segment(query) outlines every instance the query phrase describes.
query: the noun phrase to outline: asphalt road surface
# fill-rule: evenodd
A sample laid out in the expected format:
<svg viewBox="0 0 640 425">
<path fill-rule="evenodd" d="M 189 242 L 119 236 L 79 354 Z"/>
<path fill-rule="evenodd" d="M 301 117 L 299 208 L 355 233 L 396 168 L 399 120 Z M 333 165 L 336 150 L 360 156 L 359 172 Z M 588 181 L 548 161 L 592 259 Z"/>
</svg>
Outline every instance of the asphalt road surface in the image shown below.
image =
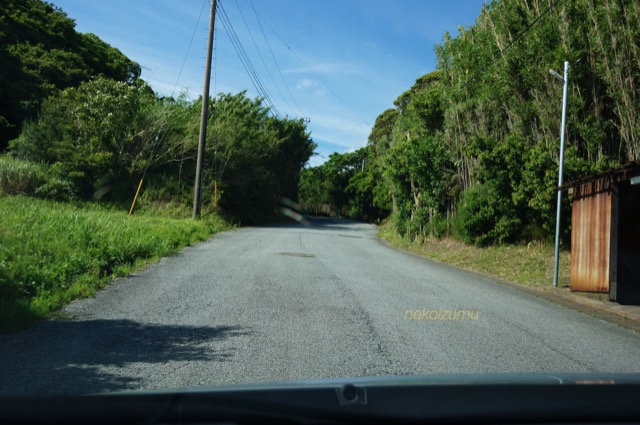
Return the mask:
<svg viewBox="0 0 640 425">
<path fill-rule="evenodd" d="M 506 372 L 640 372 L 640 334 L 538 298 L 533 295 L 473 274 L 394 250 L 376 239 L 376 229 L 370 225 L 342 220 L 316 218 L 308 226 L 292 225 L 242 229 L 221 234 L 167 259 L 130 278 L 119 280 L 93 298 L 74 303 L 65 308 L 75 319 L 40 322 L 18 334 L 0 336 L 0 394 L 84 393 L 133 389 L 152 389 L 377 375 Z"/>
</svg>

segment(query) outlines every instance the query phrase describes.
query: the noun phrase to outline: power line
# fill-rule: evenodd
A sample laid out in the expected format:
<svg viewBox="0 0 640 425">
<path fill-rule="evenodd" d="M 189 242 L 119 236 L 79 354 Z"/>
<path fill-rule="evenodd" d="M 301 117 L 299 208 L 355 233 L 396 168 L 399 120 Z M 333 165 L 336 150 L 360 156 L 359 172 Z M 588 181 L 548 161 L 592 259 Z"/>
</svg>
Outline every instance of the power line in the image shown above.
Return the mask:
<svg viewBox="0 0 640 425">
<path fill-rule="evenodd" d="M 209 0 L 204 0 L 202 7 L 195 26 L 186 52 L 184 57 L 173 89 L 170 96 L 172 99 L 178 85 L 189 53 L 191 48 L 204 10 L 206 5 Z M 165 123 L 164 129 L 159 129 L 153 142 L 151 147 L 149 156 L 143 172 L 142 179 L 145 178 L 154 156 L 157 147 L 161 138 L 160 136 L 162 132 L 162 139 L 167 131 L 167 124 Z"/>
<path fill-rule="evenodd" d="M 255 48 L 268 74 L 276 89 L 287 106 L 292 109 L 290 105 L 282 93 L 279 87 L 276 83 L 260 51 L 246 20 L 239 4 L 237 0 L 234 0 L 237 6 L 241 17 L 243 21 Z"/>
<path fill-rule="evenodd" d="M 261 31 L 269 50 L 270 54 L 272 58 L 284 85 L 288 93 L 296 107 L 302 116 L 306 116 L 298 104 L 289 87 L 276 59 L 261 22 L 261 20 L 254 5 L 252 0 L 249 0 L 250 3 L 258 22 Z"/>
<path fill-rule="evenodd" d="M 324 85 L 345 107 L 356 117 L 366 125 L 370 125 L 367 121 L 350 107 L 329 85 L 316 74 L 310 66 L 305 63 L 302 59 L 279 35 L 269 23 L 265 19 L 265 23 L 283 44 L 300 62 L 304 67 L 308 69 L 310 73 Z"/>
<path fill-rule="evenodd" d="M 240 60 L 242 65 L 259 95 L 263 96 L 263 93 L 261 89 L 254 79 L 255 75 L 252 70 L 252 66 L 246 55 L 246 53 L 242 47 L 238 37 L 232 25 L 221 4 L 217 3 L 220 10 L 221 21 L 236 53 Z"/>
<path fill-rule="evenodd" d="M 146 163 L 137 189 L 136 194 L 129 211 L 129 216 L 133 213 L 138 196 L 142 187 L 143 182 L 154 158 L 155 151 L 159 144 L 166 134 L 168 130 L 168 124 L 166 121 L 158 131 L 152 144 L 148 158 Z M 186 52 L 184 57 L 173 89 L 170 96 L 172 99 L 178 85 L 189 53 L 191 48 L 206 4 L 208 0 L 204 0 L 202 7 L 195 26 Z"/>
<path fill-rule="evenodd" d="M 556 0 L 550 5 L 537 17 L 507 45 L 504 49 L 500 50 L 500 55 L 492 61 L 489 65 L 482 69 L 477 71 L 465 82 L 463 86 L 465 86 L 477 77 L 481 75 L 494 65 L 498 60 L 502 59 L 507 51 L 516 43 L 535 25 L 545 16 L 557 5 L 560 3 L 564 3 L 567 0 Z"/>
<path fill-rule="evenodd" d="M 217 62 L 218 57 L 217 44 L 214 43 L 213 47 L 213 51 L 214 57 L 213 55 L 214 65 L 214 96 L 218 95 L 217 88 L 217 71 L 218 67 Z M 214 33 L 218 32 L 218 28 L 214 28 Z M 218 38 L 217 34 L 214 34 L 215 39 L 219 39 Z"/>
<path fill-rule="evenodd" d="M 189 53 L 200 21 L 206 4 L 208 0 L 204 0 L 200 13 L 193 32 L 186 52 L 179 71 L 177 79 L 171 94 L 172 98 L 177 87 L 183 70 Z"/>
<path fill-rule="evenodd" d="M 274 110 L 275 114 L 279 117 L 280 115 L 275 105 L 266 91 L 256 72 L 254 67 L 230 21 L 227 14 L 224 12 L 224 8 L 221 5 L 222 19 L 223 25 L 227 31 L 233 46 L 241 61 L 241 62 L 259 95 L 262 96 L 269 107 Z"/>
<path fill-rule="evenodd" d="M 235 50 L 238 55 L 243 66 L 259 95 L 263 97 L 268 106 L 272 109 L 277 117 L 280 118 L 281 116 L 275 104 L 269 95 L 261 81 L 253 65 L 236 32 L 221 3 L 219 1 L 218 6 L 220 10 L 221 21 L 230 39 Z"/>
</svg>

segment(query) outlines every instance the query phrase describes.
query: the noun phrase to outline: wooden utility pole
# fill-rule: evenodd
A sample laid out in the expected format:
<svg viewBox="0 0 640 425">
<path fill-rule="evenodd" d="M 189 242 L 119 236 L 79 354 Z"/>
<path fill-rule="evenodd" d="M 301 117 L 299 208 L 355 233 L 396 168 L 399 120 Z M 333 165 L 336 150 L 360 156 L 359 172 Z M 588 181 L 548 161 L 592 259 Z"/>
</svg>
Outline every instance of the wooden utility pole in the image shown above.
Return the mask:
<svg viewBox="0 0 640 425">
<path fill-rule="evenodd" d="M 207 54 L 202 101 L 201 118 L 199 136 L 197 159 L 196 172 L 194 187 L 193 208 L 192 218 L 196 219 L 200 217 L 202 197 L 202 179 L 205 150 L 208 110 L 208 105 L 211 73 L 212 53 L 214 30 L 216 7 L 216 0 L 212 0 L 211 4 L 209 28 Z"/>
</svg>

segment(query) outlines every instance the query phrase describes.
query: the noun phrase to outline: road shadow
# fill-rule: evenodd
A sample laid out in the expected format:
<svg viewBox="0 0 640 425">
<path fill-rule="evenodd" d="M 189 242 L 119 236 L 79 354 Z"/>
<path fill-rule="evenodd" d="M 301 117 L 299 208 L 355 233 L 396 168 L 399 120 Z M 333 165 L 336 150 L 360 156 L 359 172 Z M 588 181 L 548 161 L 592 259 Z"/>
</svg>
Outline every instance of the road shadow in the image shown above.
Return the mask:
<svg viewBox="0 0 640 425">
<path fill-rule="evenodd" d="M 228 362 L 233 356 L 233 349 L 220 347 L 223 342 L 231 338 L 250 334 L 249 330 L 238 326 L 196 326 L 141 323 L 130 320 L 98 320 L 67 320 L 40 322 L 27 331 L 17 334 L 3 336 L 0 340 L 0 395 L 33 394 L 78 394 L 144 388 L 145 372 L 151 373 L 157 365 L 198 361 L 209 362 Z"/>
<path fill-rule="evenodd" d="M 328 217 L 322 216 L 304 215 L 304 221 L 297 221 L 290 219 L 285 219 L 281 222 L 267 224 L 255 226 L 253 227 L 280 228 L 305 228 L 342 231 L 351 231 L 358 230 L 356 226 L 365 225 L 366 223 L 344 218 Z"/>
</svg>

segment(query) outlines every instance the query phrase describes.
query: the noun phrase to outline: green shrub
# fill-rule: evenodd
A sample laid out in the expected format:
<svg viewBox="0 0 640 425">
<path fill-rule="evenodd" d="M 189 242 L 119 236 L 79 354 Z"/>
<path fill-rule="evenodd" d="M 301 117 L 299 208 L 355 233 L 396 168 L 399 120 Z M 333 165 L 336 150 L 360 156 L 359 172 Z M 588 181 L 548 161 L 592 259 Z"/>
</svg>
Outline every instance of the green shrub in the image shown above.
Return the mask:
<svg viewBox="0 0 640 425">
<path fill-rule="evenodd" d="M 402 202 L 397 204 L 396 208 L 391 217 L 395 228 L 398 234 L 403 237 L 407 236 L 410 231 L 410 214 L 411 208 L 410 204 L 406 202 Z"/>
<path fill-rule="evenodd" d="M 497 191 L 487 184 L 474 185 L 465 191 L 460 202 L 456 222 L 457 232 L 464 242 L 481 246 L 497 243 L 509 242 L 514 240 L 521 225 L 520 219 L 516 216 L 514 207 L 510 202 L 499 195 Z"/>
<path fill-rule="evenodd" d="M 52 199 L 67 200 L 72 197 L 72 189 L 69 182 L 61 178 L 55 167 L 50 167 L 40 164 L 4 155 L 0 157 L 0 191 L 10 195 L 16 195 L 20 194 Z"/>
</svg>

